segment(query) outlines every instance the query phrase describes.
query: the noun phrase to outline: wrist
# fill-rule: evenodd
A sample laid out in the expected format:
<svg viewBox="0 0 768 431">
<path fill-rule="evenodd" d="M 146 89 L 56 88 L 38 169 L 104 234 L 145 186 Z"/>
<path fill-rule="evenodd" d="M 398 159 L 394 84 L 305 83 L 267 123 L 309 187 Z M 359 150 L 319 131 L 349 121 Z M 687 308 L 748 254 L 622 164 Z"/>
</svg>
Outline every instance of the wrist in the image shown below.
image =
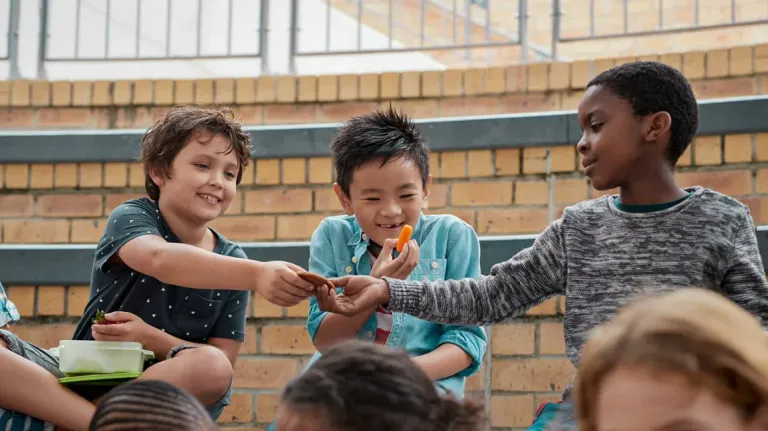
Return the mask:
<svg viewBox="0 0 768 431">
<path fill-rule="evenodd" d="M 388 282 L 384 279 L 378 279 L 377 284 L 379 292 L 379 304 L 389 304 L 390 300 L 390 290 Z"/>
<path fill-rule="evenodd" d="M 256 261 L 250 261 L 251 265 L 251 271 L 249 285 L 249 290 L 252 290 L 261 293 L 261 281 L 263 281 L 264 274 L 266 270 L 266 265 L 264 262 Z"/>
</svg>

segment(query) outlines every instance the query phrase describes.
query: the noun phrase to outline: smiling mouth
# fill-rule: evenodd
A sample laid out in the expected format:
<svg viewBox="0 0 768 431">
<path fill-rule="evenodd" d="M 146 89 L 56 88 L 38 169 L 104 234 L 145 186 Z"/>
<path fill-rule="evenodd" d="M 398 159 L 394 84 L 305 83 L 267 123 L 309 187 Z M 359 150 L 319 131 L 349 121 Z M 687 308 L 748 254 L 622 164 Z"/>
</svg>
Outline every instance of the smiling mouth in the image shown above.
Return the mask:
<svg viewBox="0 0 768 431">
<path fill-rule="evenodd" d="M 403 224 L 404 223 L 401 223 L 397 224 L 377 224 L 378 227 L 386 229 L 395 229 L 400 228 Z"/>
<path fill-rule="evenodd" d="M 222 200 L 214 196 L 207 194 L 202 194 L 198 193 L 197 196 L 200 197 L 208 202 L 212 204 L 216 204 L 220 202 Z"/>
</svg>

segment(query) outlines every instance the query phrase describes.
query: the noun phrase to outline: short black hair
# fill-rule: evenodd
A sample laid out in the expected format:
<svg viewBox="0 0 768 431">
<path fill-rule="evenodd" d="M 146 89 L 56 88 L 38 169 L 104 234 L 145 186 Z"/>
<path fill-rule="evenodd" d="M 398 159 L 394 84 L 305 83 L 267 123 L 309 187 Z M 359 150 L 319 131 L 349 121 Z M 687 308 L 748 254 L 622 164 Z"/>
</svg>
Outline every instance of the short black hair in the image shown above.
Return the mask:
<svg viewBox="0 0 768 431">
<path fill-rule="evenodd" d="M 460 400 L 449 394 L 439 395 L 434 383 L 405 352 L 362 340 L 352 340 L 331 347 L 303 373 L 294 379 L 285 387 L 281 396 L 281 405 L 286 407 L 290 413 L 313 412 L 324 419 L 329 427 L 346 431 L 479 431 L 485 428 L 486 417 L 482 403 L 468 398 Z"/>
<path fill-rule="evenodd" d="M 663 63 L 650 61 L 637 61 L 614 67 L 598 75 L 588 83 L 586 88 L 594 86 L 602 86 L 607 88 L 619 97 L 630 103 L 635 114 L 640 116 L 665 111 L 671 116 L 670 139 L 666 153 L 669 162 L 674 166 L 690 144 L 698 128 L 698 106 L 690 84 L 680 71 Z"/>
<path fill-rule="evenodd" d="M 404 157 L 415 163 L 420 172 L 424 188 L 429 175 L 429 149 L 423 133 L 405 113 L 397 111 L 390 106 L 387 110 L 379 110 L 349 119 L 333 136 L 330 147 L 336 175 L 336 181 L 348 197 L 354 171 L 371 160 L 380 160 L 382 165 L 393 159 Z"/>
<path fill-rule="evenodd" d="M 217 429 L 209 414 L 198 400 L 189 393 L 166 382 L 154 380 L 135 380 L 117 387 L 108 392 L 99 404 L 89 426 L 89 431 L 109 431 L 147 429 L 170 431 L 206 431 Z"/>
</svg>

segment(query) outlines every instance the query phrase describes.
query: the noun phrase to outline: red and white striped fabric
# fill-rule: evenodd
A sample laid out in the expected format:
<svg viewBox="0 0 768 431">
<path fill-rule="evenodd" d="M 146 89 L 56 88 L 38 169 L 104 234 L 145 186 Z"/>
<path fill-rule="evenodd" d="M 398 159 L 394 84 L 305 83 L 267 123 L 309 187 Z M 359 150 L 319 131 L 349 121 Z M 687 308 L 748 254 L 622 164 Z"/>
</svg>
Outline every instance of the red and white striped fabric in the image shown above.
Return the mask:
<svg viewBox="0 0 768 431">
<path fill-rule="evenodd" d="M 392 328 L 392 314 L 380 306 L 376 308 L 375 314 L 377 323 L 377 327 L 374 342 L 378 344 L 386 344 L 388 338 Z M 372 268 L 378 258 L 368 251 L 370 263 Z"/>
</svg>

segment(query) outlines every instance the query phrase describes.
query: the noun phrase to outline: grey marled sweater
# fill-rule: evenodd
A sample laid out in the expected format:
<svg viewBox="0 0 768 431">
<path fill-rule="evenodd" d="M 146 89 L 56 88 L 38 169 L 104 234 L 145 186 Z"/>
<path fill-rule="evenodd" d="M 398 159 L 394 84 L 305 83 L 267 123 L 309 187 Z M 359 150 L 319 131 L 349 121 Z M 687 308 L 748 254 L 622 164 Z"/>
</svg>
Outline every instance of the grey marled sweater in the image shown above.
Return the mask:
<svg viewBox="0 0 768 431">
<path fill-rule="evenodd" d="M 390 287 L 389 310 L 406 313 L 422 319 L 444 323 L 484 325 L 500 322 L 521 314 L 551 296 L 564 294 L 566 298 L 564 328 L 567 356 L 578 367 L 579 352 L 590 330 L 609 319 L 625 304 L 638 294 L 657 292 L 681 287 L 698 286 L 719 291 L 768 324 L 768 285 L 758 249 L 755 228 L 747 207 L 734 199 L 708 189 L 693 187 L 689 198 L 674 207 L 651 213 L 628 213 L 617 210 L 610 196 L 583 202 L 570 207 L 535 240 L 534 244 L 505 262 L 494 265 L 489 275 L 476 280 L 471 279 L 425 282 L 387 279 Z"/>
</svg>

